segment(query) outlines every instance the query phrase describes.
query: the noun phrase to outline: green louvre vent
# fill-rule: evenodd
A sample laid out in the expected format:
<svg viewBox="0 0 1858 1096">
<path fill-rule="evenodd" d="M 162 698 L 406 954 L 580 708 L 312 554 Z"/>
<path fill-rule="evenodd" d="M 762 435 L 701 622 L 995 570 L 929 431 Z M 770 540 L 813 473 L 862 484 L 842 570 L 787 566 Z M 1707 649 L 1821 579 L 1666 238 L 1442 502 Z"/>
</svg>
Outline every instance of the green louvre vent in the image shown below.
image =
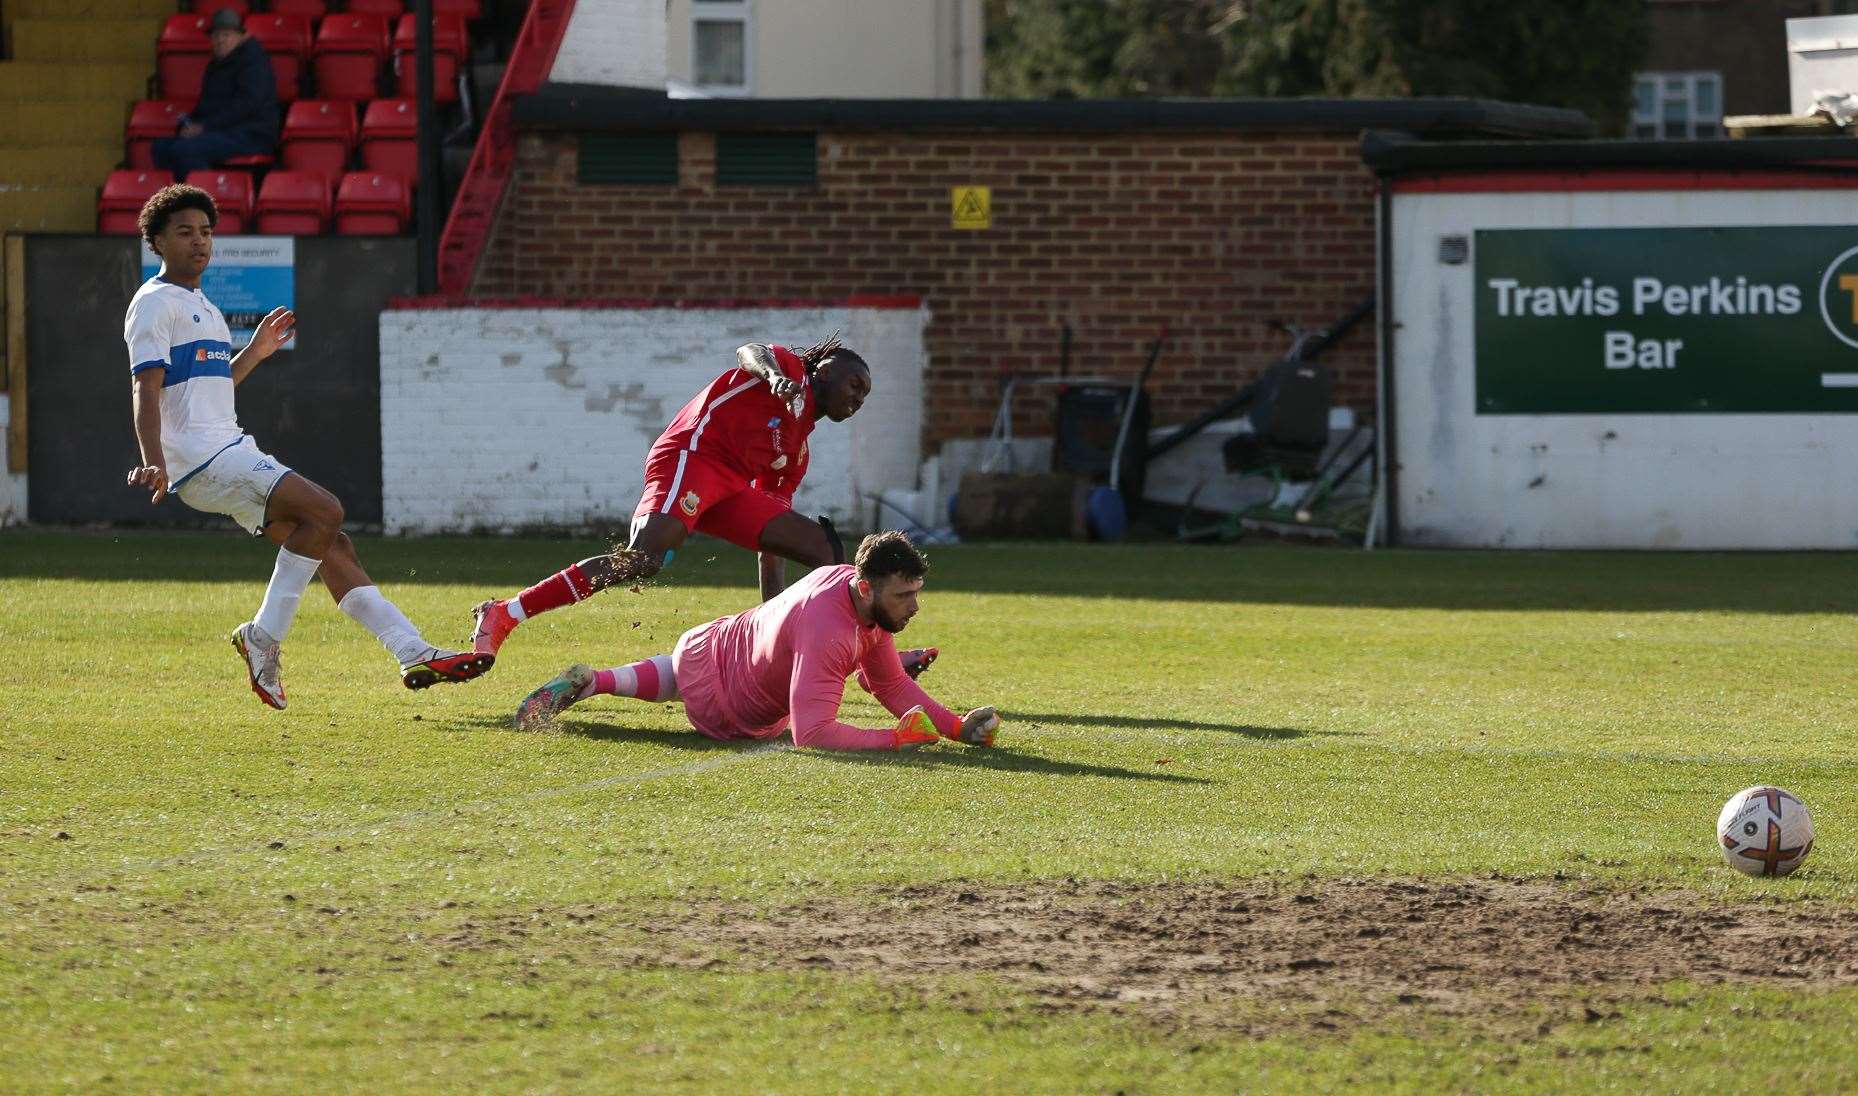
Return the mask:
<svg viewBox="0 0 1858 1096">
<path fill-rule="evenodd" d="M 716 138 L 716 177 L 718 185 L 755 185 L 809 187 L 817 184 L 817 143 L 815 134 L 759 134 L 719 133 Z"/>
<path fill-rule="evenodd" d="M 675 185 L 678 181 L 678 142 L 677 133 L 653 133 L 632 134 L 588 134 L 580 137 L 578 182 L 582 184 L 656 185 Z"/>
</svg>

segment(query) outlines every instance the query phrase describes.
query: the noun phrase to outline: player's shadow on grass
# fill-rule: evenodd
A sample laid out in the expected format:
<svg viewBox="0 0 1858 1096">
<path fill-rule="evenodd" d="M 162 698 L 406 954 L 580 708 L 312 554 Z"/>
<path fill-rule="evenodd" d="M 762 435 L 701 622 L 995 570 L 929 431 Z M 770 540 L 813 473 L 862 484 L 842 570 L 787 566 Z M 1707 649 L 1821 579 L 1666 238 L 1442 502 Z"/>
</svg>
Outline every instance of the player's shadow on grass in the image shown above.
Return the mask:
<svg viewBox="0 0 1858 1096">
<path fill-rule="evenodd" d="M 947 744 L 901 757 L 892 753 L 863 753 L 799 750 L 794 755 L 851 763 L 890 764 L 900 762 L 955 765 L 1060 776 L 1081 776 L 1197 784 L 1212 783 L 1206 778 L 1051 759 L 1002 748 L 980 750 Z M 741 752 L 755 744 L 714 740 L 690 730 L 648 729 L 609 723 L 596 723 L 569 716 L 542 730 L 522 733 L 551 733 L 570 734 L 613 743 L 646 745 L 709 753 Z M 450 722 L 461 730 L 513 730 L 509 717 L 465 716 Z"/>
<path fill-rule="evenodd" d="M 1316 736 L 1363 736 L 1363 731 L 1316 730 L 1202 722 L 1192 720 L 1133 716 L 1105 713 L 1034 713 L 1009 710 L 1003 714 L 1010 722 L 1026 724 L 1069 724 L 1126 729 L 1144 729 L 1210 731 L 1237 735 L 1260 740 L 1286 740 Z"/>
<path fill-rule="evenodd" d="M 1186 784 L 1209 784 L 1214 782 L 1206 778 L 1181 774 L 1058 760 L 1016 751 L 1007 747 L 980 749 L 945 744 L 908 754 L 837 752 L 814 750 L 797 751 L 795 755 L 838 763 L 876 765 L 899 763 L 970 768 L 1055 776 L 1076 776 Z"/>
<path fill-rule="evenodd" d="M 572 712 L 542 728 L 518 731 L 510 716 L 464 715 L 447 721 L 453 729 L 472 731 L 505 731 L 524 734 L 564 734 L 613 743 L 661 747 L 700 752 L 731 752 L 755 743 L 724 741 L 709 738 L 689 729 L 639 727 L 605 720 L 618 720 L 625 717 L 619 712 L 586 711 L 577 708 Z"/>
</svg>

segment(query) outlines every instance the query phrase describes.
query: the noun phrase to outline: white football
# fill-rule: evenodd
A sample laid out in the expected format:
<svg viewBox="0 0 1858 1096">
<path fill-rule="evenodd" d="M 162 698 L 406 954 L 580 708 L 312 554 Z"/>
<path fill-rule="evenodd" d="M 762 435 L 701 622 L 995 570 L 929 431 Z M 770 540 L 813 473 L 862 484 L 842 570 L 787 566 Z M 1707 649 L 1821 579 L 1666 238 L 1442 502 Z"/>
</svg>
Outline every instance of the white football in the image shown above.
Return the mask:
<svg viewBox="0 0 1858 1096">
<path fill-rule="evenodd" d="M 1769 786 L 1757 786 L 1742 790 L 1728 800 L 1718 817 L 1717 828 L 1720 850 L 1730 865 L 1747 874 L 1776 876 L 1791 874 L 1805 860 L 1813 845 L 1814 829 L 1808 810 L 1799 798 L 1786 790 Z"/>
</svg>

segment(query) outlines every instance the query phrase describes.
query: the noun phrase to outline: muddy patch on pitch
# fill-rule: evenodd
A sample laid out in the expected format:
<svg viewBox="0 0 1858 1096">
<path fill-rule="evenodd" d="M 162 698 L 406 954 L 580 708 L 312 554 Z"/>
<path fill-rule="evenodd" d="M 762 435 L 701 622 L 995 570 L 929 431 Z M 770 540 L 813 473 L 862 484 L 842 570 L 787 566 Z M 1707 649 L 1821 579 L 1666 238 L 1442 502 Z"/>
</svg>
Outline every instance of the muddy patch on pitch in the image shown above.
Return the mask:
<svg viewBox="0 0 1858 1096">
<path fill-rule="evenodd" d="M 772 910 L 698 901 L 646 931 L 662 932 L 683 948 L 732 956 L 729 966 L 840 971 L 903 978 L 973 974 L 999 976 L 1036 996 L 1042 1007 L 1127 1010 L 1169 1020 L 1265 1029 L 1283 1026 L 1345 1027 L 1401 1010 L 1526 1021 L 1608 1019 L 1612 1003 L 1646 1000 L 1672 982 L 1858 985 L 1858 910 L 1808 902 L 1717 902 L 1692 893 L 1609 889 L 1543 881 L 1493 879 L 1452 882 L 1345 880 L 1188 884 L 1068 882 L 1010 886 L 923 886 L 811 899 Z"/>
</svg>

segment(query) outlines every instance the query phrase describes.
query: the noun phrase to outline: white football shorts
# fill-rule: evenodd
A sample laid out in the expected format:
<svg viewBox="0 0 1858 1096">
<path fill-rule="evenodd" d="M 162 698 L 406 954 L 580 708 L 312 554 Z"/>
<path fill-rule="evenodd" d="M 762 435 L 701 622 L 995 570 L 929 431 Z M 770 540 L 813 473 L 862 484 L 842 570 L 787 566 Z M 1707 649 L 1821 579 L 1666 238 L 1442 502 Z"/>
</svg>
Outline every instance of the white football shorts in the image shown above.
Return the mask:
<svg viewBox="0 0 1858 1096">
<path fill-rule="evenodd" d="M 226 515 L 255 536 L 262 534 L 268 500 L 276 484 L 292 470 L 260 450 L 248 434 L 210 458 L 208 463 L 185 478 L 175 492 L 189 507 L 202 512 Z"/>
</svg>

